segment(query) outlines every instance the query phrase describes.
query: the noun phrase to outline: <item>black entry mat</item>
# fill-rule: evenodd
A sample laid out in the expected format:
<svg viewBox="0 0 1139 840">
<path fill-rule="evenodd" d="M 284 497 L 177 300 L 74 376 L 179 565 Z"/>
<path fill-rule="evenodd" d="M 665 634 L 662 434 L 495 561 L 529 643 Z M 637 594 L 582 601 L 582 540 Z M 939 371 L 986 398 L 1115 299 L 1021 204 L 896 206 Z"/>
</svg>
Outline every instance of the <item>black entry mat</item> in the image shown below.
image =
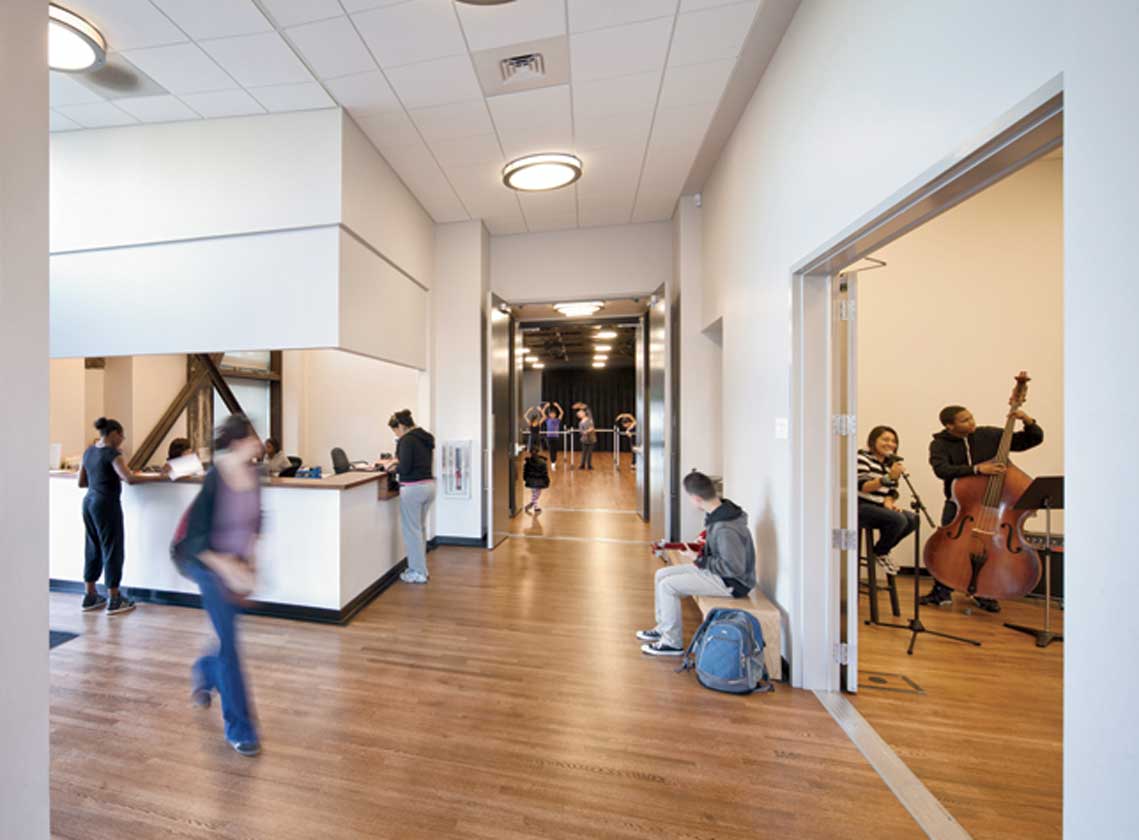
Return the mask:
<svg viewBox="0 0 1139 840">
<path fill-rule="evenodd" d="M 62 644 L 77 638 L 79 634 L 64 631 L 50 630 L 50 648 L 54 648 Z"/>
</svg>

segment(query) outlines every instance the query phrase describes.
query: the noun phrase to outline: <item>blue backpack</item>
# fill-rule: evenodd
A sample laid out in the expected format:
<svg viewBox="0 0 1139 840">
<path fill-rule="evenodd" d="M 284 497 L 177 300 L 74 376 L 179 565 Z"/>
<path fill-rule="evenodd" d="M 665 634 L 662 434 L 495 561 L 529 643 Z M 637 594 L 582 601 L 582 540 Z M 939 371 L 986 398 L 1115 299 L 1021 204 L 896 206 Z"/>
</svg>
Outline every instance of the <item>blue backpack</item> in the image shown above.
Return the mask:
<svg viewBox="0 0 1139 840">
<path fill-rule="evenodd" d="M 706 688 L 724 692 L 741 694 L 772 691 L 774 687 L 770 681 L 763 657 L 765 645 L 760 624 L 754 615 L 740 609 L 716 608 L 709 612 L 688 646 L 678 672 L 695 669 L 698 680 Z"/>
</svg>

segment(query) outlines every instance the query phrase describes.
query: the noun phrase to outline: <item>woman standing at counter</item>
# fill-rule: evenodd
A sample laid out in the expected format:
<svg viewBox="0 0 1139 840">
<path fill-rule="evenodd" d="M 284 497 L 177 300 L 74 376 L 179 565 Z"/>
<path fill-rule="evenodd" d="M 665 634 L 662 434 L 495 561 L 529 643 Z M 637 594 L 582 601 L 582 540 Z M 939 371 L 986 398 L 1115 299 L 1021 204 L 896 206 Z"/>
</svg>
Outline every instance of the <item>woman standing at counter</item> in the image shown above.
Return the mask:
<svg viewBox="0 0 1139 840">
<path fill-rule="evenodd" d="M 123 425 L 114 419 L 99 418 L 94 425 L 101 438 L 84 452 L 78 480 L 79 486 L 88 490 L 83 501 L 82 512 L 86 535 L 84 578 L 86 592 L 82 602 L 82 611 L 92 611 L 106 606 L 108 616 L 128 612 L 134 608 L 134 601 L 121 593 L 120 588 L 124 559 L 125 536 L 121 500 L 122 483 L 134 484 L 136 475 L 129 469 L 121 451 L 125 438 Z M 101 575 L 105 575 L 104 580 L 110 600 L 97 593 L 96 583 Z"/>
<path fill-rule="evenodd" d="M 386 469 L 396 466 L 400 487 L 400 508 L 401 528 L 408 559 L 408 569 L 401 574 L 401 580 L 407 583 L 426 584 L 428 580 L 426 557 L 426 519 L 428 511 L 435 498 L 436 489 L 433 474 L 434 436 L 415 425 L 410 409 L 395 413 L 388 421 L 397 437 L 397 458 L 381 462 Z"/>
</svg>

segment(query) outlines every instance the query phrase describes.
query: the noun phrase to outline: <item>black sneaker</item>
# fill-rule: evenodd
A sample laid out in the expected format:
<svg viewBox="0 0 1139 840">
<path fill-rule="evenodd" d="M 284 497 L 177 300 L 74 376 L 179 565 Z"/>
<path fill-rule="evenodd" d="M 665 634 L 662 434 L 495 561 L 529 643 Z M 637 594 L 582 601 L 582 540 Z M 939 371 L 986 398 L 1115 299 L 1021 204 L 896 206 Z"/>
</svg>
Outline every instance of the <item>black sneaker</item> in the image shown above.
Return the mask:
<svg viewBox="0 0 1139 840">
<path fill-rule="evenodd" d="M 1001 612 L 1001 608 L 997 600 L 973 596 L 973 600 L 977 607 L 984 611 L 991 613 L 997 613 Z"/>
<path fill-rule="evenodd" d="M 106 605 L 107 601 L 106 597 L 96 593 L 97 594 L 85 594 L 81 606 L 81 610 L 85 612 L 100 609 Z"/>
<path fill-rule="evenodd" d="M 135 608 L 135 602 L 127 596 L 121 594 L 111 599 L 107 606 L 107 615 L 116 615 L 128 612 Z"/>
<path fill-rule="evenodd" d="M 645 644 L 641 646 L 642 653 L 652 656 L 681 656 L 685 653 L 683 649 L 666 644 L 661 641 L 657 641 L 650 644 Z"/>
<path fill-rule="evenodd" d="M 191 692 L 191 703 L 195 708 L 206 709 L 210 707 L 212 700 L 212 696 L 211 691 L 205 688 L 194 688 Z"/>
<path fill-rule="evenodd" d="M 936 587 L 920 599 L 920 603 L 925 606 L 945 606 L 952 605 L 952 592 L 939 586 L 934 586 Z"/>
<path fill-rule="evenodd" d="M 654 629 L 637 631 L 635 635 L 637 639 L 643 642 L 655 642 L 660 640 L 661 636 L 660 632 Z"/>
</svg>

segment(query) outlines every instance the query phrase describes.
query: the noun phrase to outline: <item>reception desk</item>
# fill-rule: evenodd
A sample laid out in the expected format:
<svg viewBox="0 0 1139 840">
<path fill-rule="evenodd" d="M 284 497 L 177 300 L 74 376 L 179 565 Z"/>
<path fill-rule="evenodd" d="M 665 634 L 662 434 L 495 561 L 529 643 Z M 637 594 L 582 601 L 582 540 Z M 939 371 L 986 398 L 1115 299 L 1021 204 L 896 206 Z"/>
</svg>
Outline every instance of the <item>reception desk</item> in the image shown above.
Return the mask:
<svg viewBox="0 0 1139 840">
<path fill-rule="evenodd" d="M 403 567 L 405 554 L 400 533 L 398 495 L 388 492 L 388 478 L 385 474 L 352 472 L 321 479 L 270 479 L 262 491 L 264 522 L 258 553 L 258 582 L 249 612 L 312 620 L 343 623 L 393 582 Z M 177 572 L 168 551 L 176 525 L 200 489 L 200 480 L 169 481 L 156 476 L 122 488 L 126 540 L 123 586 L 142 600 L 197 605 L 196 586 Z M 54 590 L 82 589 L 85 537 L 80 505 L 86 490 L 79 488 L 75 473 L 53 473 L 50 483 L 50 574 Z"/>
</svg>

